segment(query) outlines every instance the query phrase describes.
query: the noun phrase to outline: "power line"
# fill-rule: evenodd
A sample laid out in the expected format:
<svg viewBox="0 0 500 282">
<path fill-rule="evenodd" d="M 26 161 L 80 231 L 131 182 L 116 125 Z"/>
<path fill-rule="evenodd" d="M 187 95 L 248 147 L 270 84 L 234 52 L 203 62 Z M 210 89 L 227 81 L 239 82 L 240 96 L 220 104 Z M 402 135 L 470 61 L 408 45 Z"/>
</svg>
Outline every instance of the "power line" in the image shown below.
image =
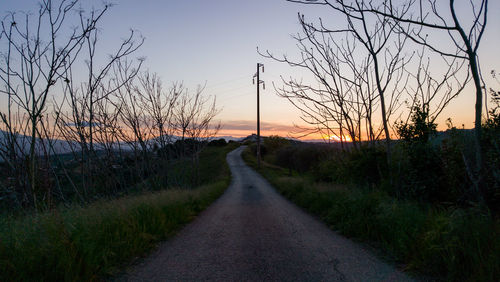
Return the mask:
<svg viewBox="0 0 500 282">
<path fill-rule="evenodd" d="M 245 96 L 252 94 L 254 93 L 252 92 L 245 92 L 245 93 L 234 96 L 224 98 L 224 99 L 218 101 L 223 102 L 228 101 L 233 99 Z"/>
<path fill-rule="evenodd" d="M 233 82 L 242 80 L 247 78 L 247 75 L 243 75 L 245 76 L 241 76 L 231 79 L 219 82 L 212 84 L 208 84 L 210 85 L 205 88 L 207 89 L 214 88 L 214 87 L 226 84 Z"/>
<path fill-rule="evenodd" d="M 222 91 L 218 91 L 212 90 L 212 92 L 216 95 L 221 95 L 223 96 L 228 93 L 235 92 L 237 90 L 243 89 L 245 88 L 249 88 L 249 86 L 247 85 L 242 85 L 244 86 L 240 86 L 235 88 L 229 89 Z"/>
</svg>

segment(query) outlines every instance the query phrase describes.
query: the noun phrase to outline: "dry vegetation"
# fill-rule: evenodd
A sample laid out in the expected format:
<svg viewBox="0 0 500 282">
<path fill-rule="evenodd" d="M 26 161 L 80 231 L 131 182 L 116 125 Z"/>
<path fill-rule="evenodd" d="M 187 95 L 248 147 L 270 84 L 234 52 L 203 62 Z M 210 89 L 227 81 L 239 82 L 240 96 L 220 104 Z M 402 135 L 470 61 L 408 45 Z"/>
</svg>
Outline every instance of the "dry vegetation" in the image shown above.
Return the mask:
<svg viewBox="0 0 500 282">
<path fill-rule="evenodd" d="M 498 183 L 498 155 L 488 155 L 488 169 L 490 173 L 484 181 L 488 184 L 488 189 L 481 190 L 482 196 L 478 197 L 464 174 L 466 170 L 461 155 L 474 138 L 470 133 L 452 129 L 447 136 L 434 136 L 424 142 L 417 139 L 401 140 L 393 144 L 392 166 L 387 168 L 385 146 L 380 144 L 374 147 L 365 145 L 358 149 L 343 150 L 337 147 L 315 144 L 298 143 L 274 136 L 265 139 L 263 147 L 263 167 L 260 171 L 283 195 L 308 211 L 318 216 L 332 228 L 349 237 L 357 238 L 383 250 L 388 257 L 404 266 L 405 270 L 437 279 L 456 281 L 494 281 L 500 274 L 499 260 L 500 248 L 500 191 Z M 257 169 L 254 144 L 244 154 L 245 161 Z M 494 129 L 485 124 L 485 132 L 498 138 L 500 131 L 498 124 Z M 485 137 L 483 147 L 492 149 L 489 144 L 493 141 Z M 418 160 L 413 162 L 414 154 L 418 155 Z M 390 184 L 389 177 L 397 180 Z"/>
<path fill-rule="evenodd" d="M 99 49 L 99 24 L 110 8 L 107 4 L 99 10 L 80 11 L 78 1 L 58 1 L 44 0 L 36 14 L 10 14 L 1 21 L 0 40 L 1 48 L 0 73 L 2 104 L 0 116 L 0 205 L 3 213 L 27 210 L 41 211 L 52 208 L 61 203 L 86 203 L 102 197 L 113 197 L 133 191 L 157 189 L 173 185 L 178 187 L 196 185 L 199 181 L 197 174 L 200 152 L 217 132 L 220 126 L 212 121 L 218 111 L 214 98 L 203 95 L 203 86 L 192 92 L 179 83 L 166 87 L 159 76 L 148 71 L 141 71 L 144 61 L 131 59 L 145 40 L 132 31 L 105 60 L 96 55 L 108 51 Z M 183 172 L 170 173 L 172 165 Z M 187 159 L 192 165 L 185 165 Z"/>
</svg>

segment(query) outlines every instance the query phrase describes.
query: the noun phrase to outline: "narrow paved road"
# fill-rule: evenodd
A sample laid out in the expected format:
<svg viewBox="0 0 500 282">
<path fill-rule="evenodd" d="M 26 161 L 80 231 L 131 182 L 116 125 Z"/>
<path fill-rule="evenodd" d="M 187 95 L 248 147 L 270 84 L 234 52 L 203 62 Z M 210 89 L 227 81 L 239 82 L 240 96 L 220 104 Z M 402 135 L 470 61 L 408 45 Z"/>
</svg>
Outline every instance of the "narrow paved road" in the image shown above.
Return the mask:
<svg viewBox="0 0 500 282">
<path fill-rule="evenodd" d="M 240 281 L 274 281 L 278 280 L 297 281 L 402 281 L 411 279 L 391 266 L 381 261 L 361 246 L 333 232 L 320 222 L 289 202 L 276 192 L 267 181 L 246 165 L 241 158 L 243 148 L 239 148 L 227 155 L 227 160 L 231 169 L 233 178 L 232 183 L 225 193 L 193 222 L 187 226 L 174 238 L 162 244 L 154 254 L 129 271 L 125 279 L 134 281 L 197 280 Z"/>
</svg>

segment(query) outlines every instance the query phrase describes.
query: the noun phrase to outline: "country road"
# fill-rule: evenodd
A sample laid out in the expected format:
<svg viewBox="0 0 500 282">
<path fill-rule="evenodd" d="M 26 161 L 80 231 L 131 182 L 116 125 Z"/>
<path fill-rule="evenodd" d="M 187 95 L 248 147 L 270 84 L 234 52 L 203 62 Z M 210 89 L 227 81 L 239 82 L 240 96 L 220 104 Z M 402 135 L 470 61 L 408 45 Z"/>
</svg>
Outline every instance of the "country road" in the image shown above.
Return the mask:
<svg viewBox="0 0 500 282">
<path fill-rule="evenodd" d="M 241 158 L 242 146 L 228 154 L 227 159 L 233 177 L 231 185 L 224 194 L 197 218 L 170 240 L 161 244 L 157 251 L 137 265 L 128 270 L 126 275 L 118 280 L 143 281 L 187 280 L 248 281 L 274 281 L 278 280 L 293 281 L 408 281 L 413 280 L 393 267 L 383 262 L 362 246 L 347 239 L 330 230 L 322 223 L 288 201 L 276 192 L 265 179 L 245 164 Z"/>
</svg>

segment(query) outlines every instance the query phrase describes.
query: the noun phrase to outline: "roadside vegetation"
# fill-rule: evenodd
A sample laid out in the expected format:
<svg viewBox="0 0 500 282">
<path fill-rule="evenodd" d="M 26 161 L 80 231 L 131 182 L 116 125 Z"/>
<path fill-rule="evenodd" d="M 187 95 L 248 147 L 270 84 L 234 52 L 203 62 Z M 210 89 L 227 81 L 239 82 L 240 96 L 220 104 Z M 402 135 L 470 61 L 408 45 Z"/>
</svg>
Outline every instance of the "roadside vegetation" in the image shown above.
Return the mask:
<svg viewBox="0 0 500 282">
<path fill-rule="evenodd" d="M 159 242 L 171 236 L 221 195 L 230 184 L 230 172 L 225 160 L 226 154 L 238 146 L 234 143 L 222 146 L 220 141 L 218 146 L 208 146 L 200 153 L 199 168 L 200 182 L 196 187 L 182 188 L 174 186 L 166 186 L 156 191 L 140 192 L 112 200 L 98 200 L 89 205 L 74 204 L 68 207 L 61 206 L 42 213 L 19 216 L 0 216 L 0 281 L 27 281 L 35 279 L 42 281 L 81 281 L 98 280 L 117 273 L 134 259 L 146 254 Z"/>
<path fill-rule="evenodd" d="M 500 135 L 498 108 L 483 125 L 486 133 L 482 145 L 487 151 L 485 165 L 490 173 L 484 181 L 490 184 L 478 193 L 472 189 L 473 185 L 468 181 L 462 155 L 470 153 L 468 145 L 473 137 L 469 131 L 452 128 L 445 132 L 437 133 L 434 124 L 425 123 L 420 111 L 413 113 L 412 122 L 399 128 L 400 140 L 393 142 L 391 166 L 387 168 L 385 146 L 380 145 L 353 147 L 346 149 L 334 144 L 308 144 L 285 139 L 277 136 L 265 137 L 262 149 L 264 164 L 260 172 L 286 197 L 309 212 L 316 215 L 333 229 L 345 235 L 370 243 L 398 262 L 405 270 L 451 281 L 493 281 L 500 276 L 500 189 L 498 178 L 500 164 L 497 145 Z M 255 144 L 251 144 L 243 154 L 246 162 L 256 168 Z"/>
<path fill-rule="evenodd" d="M 300 32 L 295 37 L 299 56 L 280 56 L 266 50 L 262 56 L 305 71 L 309 76 L 282 80 L 282 85 L 275 84 L 278 95 L 289 100 L 301 113 L 302 120 L 310 125 L 301 134 L 320 134 L 336 144 L 308 145 L 276 137 L 267 138 L 262 149 L 265 167 L 261 171 L 283 194 L 345 235 L 365 240 L 379 246 L 411 270 L 449 280 L 492 281 L 500 276 L 500 93 L 484 84 L 488 78 L 499 83 L 497 71 L 489 77 L 482 75 L 478 52 L 487 22 L 488 0 L 470 0 L 464 13 L 456 13 L 454 0 L 445 5 L 436 1 L 402 1 L 397 5 L 388 0 L 314 1 L 288 0 L 297 4 L 319 5 L 333 14 L 331 18 L 344 19 L 344 26 L 318 19 L 315 23 L 299 13 Z M 166 87 L 158 75 L 144 69 L 145 59 L 136 56 L 145 39 L 132 30 L 111 50 L 103 50 L 99 43 L 102 18 L 111 10 L 109 5 L 85 10 L 85 1 L 41 0 L 35 12 L 4 14 L 0 23 L 0 202 L 0 278 L 7 280 L 94 280 L 114 272 L 122 264 L 148 251 L 156 242 L 171 235 L 218 196 L 229 185 L 229 174 L 224 157 L 233 146 L 223 140 L 213 141 L 221 125 L 213 120 L 219 112 L 214 97 L 204 95 L 203 85 L 191 92 L 179 82 Z M 448 119 L 448 131 L 436 132 L 438 118 L 458 95 L 473 95 L 474 129 L 457 128 Z M 251 145 L 244 158 L 253 165 L 256 148 Z M 100 59 L 95 54 L 110 54 Z"/>
<path fill-rule="evenodd" d="M 99 44 L 102 19 L 113 9 L 108 5 L 91 8 L 83 1 L 44 0 L 34 6 L 35 12 L 23 13 L 6 13 L 0 23 L 0 100 L 2 104 L 0 111 L 0 214 L 22 214 L 44 212 L 60 205 L 87 204 L 100 199 L 120 197 L 134 191 L 157 190 L 165 186 L 192 187 L 199 183 L 199 153 L 217 133 L 220 125 L 212 119 L 220 112 L 215 103 L 215 98 L 204 94 L 202 85 L 191 92 L 180 83 L 164 84 L 160 76 L 144 69 L 145 59 L 136 57 L 145 39 L 133 29 L 112 47 Z M 96 53 L 109 55 L 98 57 Z"/>
<path fill-rule="evenodd" d="M 323 136 L 327 144 L 305 144 L 274 137 L 267 138 L 262 149 L 265 166 L 261 171 L 281 193 L 307 210 L 317 215 L 333 228 L 344 234 L 379 246 L 403 264 L 406 269 L 453 281 L 496 281 L 500 275 L 500 129 L 500 99 L 498 73 L 491 69 L 491 76 L 481 73 L 480 46 L 486 34 L 489 0 L 455 1 L 401 1 L 379 0 L 371 1 L 351 0 L 289 1 L 299 6 L 312 5 L 322 12 L 308 14 L 298 13 L 299 31 L 295 36 L 297 54 L 278 55 L 271 51 L 259 51 L 263 57 L 289 66 L 298 72 L 291 76 L 282 75 L 280 83 L 274 83 L 276 92 L 300 111 L 302 120 L 309 125 L 297 129 L 297 137 L 312 134 Z M 448 131 L 437 132 L 439 118 L 457 96 L 468 96 L 476 101 L 467 114 L 474 117 L 474 129 L 457 128 L 450 119 L 446 120 Z M 253 144 L 245 154 L 246 160 L 252 164 L 256 149 Z M 458 12 L 459 4 L 465 8 Z"/>
<path fill-rule="evenodd" d="M 50 281 L 98 280 L 151 249 L 157 242 L 170 236 L 218 197 L 229 184 L 230 174 L 225 161 L 225 154 L 237 145 L 227 145 L 225 140 L 213 140 L 221 126 L 213 119 L 220 112 L 213 96 L 205 95 L 203 85 L 191 92 L 177 81 L 166 86 L 159 75 L 144 69 L 145 59 L 137 55 L 145 39 L 132 29 L 115 44 L 100 44 L 102 20 L 112 9 L 112 5 L 92 6 L 84 1 L 42 0 L 30 11 L 5 13 L 0 22 L 0 281 L 43 280 Z"/>
</svg>

